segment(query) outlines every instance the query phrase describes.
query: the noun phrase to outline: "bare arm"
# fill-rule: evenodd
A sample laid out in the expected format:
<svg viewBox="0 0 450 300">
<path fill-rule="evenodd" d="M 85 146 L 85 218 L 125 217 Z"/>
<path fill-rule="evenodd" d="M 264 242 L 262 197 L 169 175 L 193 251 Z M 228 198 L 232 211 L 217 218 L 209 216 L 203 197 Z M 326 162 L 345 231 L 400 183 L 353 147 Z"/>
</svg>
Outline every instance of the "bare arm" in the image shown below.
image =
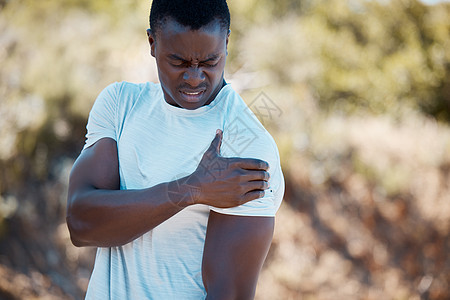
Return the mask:
<svg viewBox="0 0 450 300">
<path fill-rule="evenodd" d="M 194 204 L 204 204 L 219 207 L 233 207 L 263 196 L 262 190 L 267 189 L 269 176 L 267 172 L 268 165 L 264 161 L 253 159 L 223 158 L 219 156 L 222 133 L 216 135 L 209 148 L 205 153 L 196 171 L 191 175 L 176 181 L 162 183 L 155 186 L 140 190 L 119 190 L 120 178 L 118 168 L 117 146 L 115 141 L 109 138 L 102 139 L 83 151 L 75 163 L 70 176 L 68 197 L 67 222 L 73 244 L 77 246 L 92 246 L 107 247 L 123 245 L 133 240 L 157 226 L 187 206 Z M 221 169 L 217 170 L 217 165 L 222 165 Z M 192 194 L 192 189 L 198 192 Z"/>
<path fill-rule="evenodd" d="M 102 247 L 123 245 L 133 240 L 172 216 L 182 209 L 183 205 L 174 205 L 168 197 L 169 183 L 163 183 L 147 189 L 119 191 L 119 176 L 116 141 L 108 138 L 100 140 L 90 147 L 83 151 L 74 164 L 70 177 L 67 216 L 67 223 L 70 231 L 73 244 L 77 246 L 98 246 Z M 177 194 L 181 198 L 181 192 Z"/>
<path fill-rule="evenodd" d="M 211 211 L 209 219 L 203 257 L 202 270 L 203 281 L 207 292 L 207 300 L 225 299 L 229 300 L 246 299 L 253 299 L 259 274 L 269 249 L 272 240 L 274 225 L 274 217 L 255 217 L 226 215 Z"/>
</svg>

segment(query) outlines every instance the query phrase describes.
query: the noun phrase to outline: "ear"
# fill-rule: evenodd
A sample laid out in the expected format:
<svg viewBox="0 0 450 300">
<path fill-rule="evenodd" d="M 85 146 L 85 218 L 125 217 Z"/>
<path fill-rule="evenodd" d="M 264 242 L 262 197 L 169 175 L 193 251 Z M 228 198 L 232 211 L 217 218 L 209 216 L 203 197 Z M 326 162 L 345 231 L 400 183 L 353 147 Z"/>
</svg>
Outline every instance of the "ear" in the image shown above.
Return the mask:
<svg viewBox="0 0 450 300">
<path fill-rule="evenodd" d="M 229 37 L 231 33 L 231 30 L 229 29 L 227 34 L 226 41 L 226 53 L 228 56 L 228 47 Z"/>
<path fill-rule="evenodd" d="M 147 29 L 147 34 L 150 47 L 150 52 L 153 57 L 155 57 L 155 49 L 156 39 L 151 29 Z"/>
</svg>

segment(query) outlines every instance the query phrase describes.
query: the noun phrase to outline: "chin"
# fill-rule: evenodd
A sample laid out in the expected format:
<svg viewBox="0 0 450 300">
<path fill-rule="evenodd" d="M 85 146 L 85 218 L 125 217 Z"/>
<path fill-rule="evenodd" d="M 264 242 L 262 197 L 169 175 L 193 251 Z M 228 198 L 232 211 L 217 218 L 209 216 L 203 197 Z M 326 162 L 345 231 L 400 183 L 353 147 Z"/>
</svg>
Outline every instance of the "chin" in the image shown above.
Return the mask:
<svg viewBox="0 0 450 300">
<path fill-rule="evenodd" d="M 177 97 L 177 104 L 181 107 L 192 110 L 203 106 L 207 103 L 210 96 L 211 95 L 204 94 L 199 97 L 197 96 L 191 96 L 183 95 L 180 91 L 179 93 L 179 97 Z"/>
<path fill-rule="evenodd" d="M 194 110 L 201 107 L 205 105 L 205 103 L 201 102 L 203 103 L 190 103 L 184 102 L 179 104 L 182 108 L 190 110 Z"/>
</svg>

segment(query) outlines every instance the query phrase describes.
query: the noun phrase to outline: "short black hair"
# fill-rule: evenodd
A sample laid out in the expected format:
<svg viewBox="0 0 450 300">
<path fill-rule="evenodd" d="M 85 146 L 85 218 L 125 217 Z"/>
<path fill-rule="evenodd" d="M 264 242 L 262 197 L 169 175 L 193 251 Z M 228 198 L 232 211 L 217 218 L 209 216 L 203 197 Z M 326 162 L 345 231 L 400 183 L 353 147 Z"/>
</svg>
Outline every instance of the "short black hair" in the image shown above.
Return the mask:
<svg viewBox="0 0 450 300">
<path fill-rule="evenodd" d="M 150 24 L 150 29 L 155 33 L 157 32 L 168 18 L 172 18 L 182 25 L 188 27 L 193 30 L 197 30 L 214 20 L 218 20 L 223 28 L 228 31 L 230 27 L 230 14 L 226 0 L 157 0 L 153 0 L 152 2 L 149 20 Z"/>
</svg>

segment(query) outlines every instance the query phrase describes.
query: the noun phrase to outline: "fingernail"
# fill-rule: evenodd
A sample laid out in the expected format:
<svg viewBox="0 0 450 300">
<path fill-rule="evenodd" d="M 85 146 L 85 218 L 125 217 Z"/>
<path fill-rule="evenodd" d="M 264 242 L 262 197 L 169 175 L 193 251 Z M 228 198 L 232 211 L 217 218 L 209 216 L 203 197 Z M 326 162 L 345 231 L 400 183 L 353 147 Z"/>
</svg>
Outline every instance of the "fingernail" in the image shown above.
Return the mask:
<svg viewBox="0 0 450 300">
<path fill-rule="evenodd" d="M 216 134 L 219 134 L 221 130 L 219 129 L 217 129 L 216 132 Z"/>
</svg>

